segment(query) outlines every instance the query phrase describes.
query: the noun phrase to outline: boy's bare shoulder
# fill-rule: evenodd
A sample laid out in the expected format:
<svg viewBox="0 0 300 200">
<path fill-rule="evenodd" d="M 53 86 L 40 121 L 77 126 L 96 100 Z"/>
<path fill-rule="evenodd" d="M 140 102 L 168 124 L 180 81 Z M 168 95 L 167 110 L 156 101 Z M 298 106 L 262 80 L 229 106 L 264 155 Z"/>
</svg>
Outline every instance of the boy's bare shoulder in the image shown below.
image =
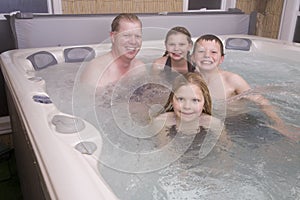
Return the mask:
<svg viewBox="0 0 300 200">
<path fill-rule="evenodd" d="M 228 84 L 226 85 L 232 87 L 235 91 L 236 94 L 239 94 L 252 88 L 250 86 L 247 82 L 243 77 L 238 74 L 231 72 L 227 71 L 223 71 L 222 76 L 223 76 L 223 80 Z"/>
<path fill-rule="evenodd" d="M 222 72 L 223 80 L 224 80 L 231 85 L 238 84 L 242 84 L 246 83 L 246 82 L 243 77 L 238 74 L 228 71 L 224 71 Z"/>
<path fill-rule="evenodd" d="M 224 71 L 223 69 L 222 74 L 223 78 L 227 79 L 225 80 L 230 80 L 234 79 L 235 80 L 239 79 L 243 79 L 241 76 L 235 73 L 228 71 Z"/>
</svg>

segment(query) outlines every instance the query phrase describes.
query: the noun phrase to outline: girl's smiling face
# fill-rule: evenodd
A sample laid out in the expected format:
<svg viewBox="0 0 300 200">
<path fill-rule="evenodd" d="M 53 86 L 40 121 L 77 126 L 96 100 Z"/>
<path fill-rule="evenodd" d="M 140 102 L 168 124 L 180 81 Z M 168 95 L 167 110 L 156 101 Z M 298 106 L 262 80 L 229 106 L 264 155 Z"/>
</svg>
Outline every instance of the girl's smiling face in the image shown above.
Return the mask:
<svg viewBox="0 0 300 200">
<path fill-rule="evenodd" d="M 177 119 L 184 122 L 189 122 L 194 120 L 198 120 L 202 112 L 204 104 L 204 99 L 203 94 L 199 87 L 197 85 L 193 84 L 187 84 L 189 85 L 184 85 L 179 88 L 175 91 L 174 92 L 173 101 L 173 108 Z"/>
<path fill-rule="evenodd" d="M 168 51 L 171 58 L 175 60 L 186 59 L 189 50 L 190 51 L 192 47 L 192 46 L 191 42 L 190 44 L 186 35 L 181 33 L 177 33 L 175 34 L 171 34 L 168 38 L 165 45 L 166 46 L 166 50 Z"/>
</svg>

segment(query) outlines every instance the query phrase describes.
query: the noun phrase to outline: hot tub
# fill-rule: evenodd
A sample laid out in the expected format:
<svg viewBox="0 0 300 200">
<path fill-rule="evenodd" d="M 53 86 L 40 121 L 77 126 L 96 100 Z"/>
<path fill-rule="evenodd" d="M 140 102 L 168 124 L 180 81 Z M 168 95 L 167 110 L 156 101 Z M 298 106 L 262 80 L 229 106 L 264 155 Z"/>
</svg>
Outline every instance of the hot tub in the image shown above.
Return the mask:
<svg viewBox="0 0 300 200">
<path fill-rule="evenodd" d="M 42 97 L 47 97 L 45 89 L 45 83 L 43 80 L 35 79 L 33 75 L 34 67 L 26 57 L 42 50 L 40 49 L 25 49 L 23 50 L 14 50 L 1 54 L 1 61 L 2 71 L 5 77 L 8 94 L 10 115 L 12 119 L 12 123 L 14 135 L 14 143 L 18 168 L 22 190 L 25 199 L 115 199 L 114 195 L 103 181 L 97 172 L 97 164 L 87 154 L 83 154 L 73 148 L 82 140 L 77 135 L 78 129 L 75 127 L 60 133 L 56 131 L 51 121 L 55 115 L 73 117 L 60 112 L 53 103 L 48 102 Z M 62 53 L 65 47 L 44 49 L 54 54 L 60 62 L 64 62 Z M 82 121 L 85 127 L 82 131 L 88 134 L 93 134 L 98 131 L 90 124 Z M 97 152 L 101 150 L 101 140 L 98 145 Z M 34 96 L 38 97 L 35 100 Z"/>
<path fill-rule="evenodd" d="M 179 198 L 203 198 L 244 199 L 250 197 L 264 199 L 300 198 L 300 159 L 297 153 L 300 149 L 299 143 L 290 140 L 273 131 L 268 130 L 264 136 L 265 126 L 258 131 L 252 126 L 261 126 L 256 117 L 262 120 L 261 113 L 255 108 L 246 111 L 260 114 L 245 115 L 245 121 L 240 121 L 240 126 L 233 125 L 235 121 L 243 117 L 230 116 L 232 120 L 227 122 L 231 142 L 234 147 L 229 149 L 216 148 L 203 160 L 204 164 L 193 177 L 186 176 L 183 169 L 165 175 L 167 166 L 157 167 L 154 171 L 160 170 L 155 176 L 159 175 L 159 181 L 149 182 L 147 168 L 142 164 L 131 169 L 146 169 L 137 171 L 137 175 L 133 175 L 134 171 L 126 171 L 126 166 L 117 173 L 109 171 L 114 168 L 102 170 L 101 161 L 105 164 L 109 161 L 100 159 L 103 142 L 97 123 L 76 114 L 71 105 L 75 99 L 69 95 L 75 94 L 53 89 L 52 93 L 58 93 L 56 97 L 52 96 L 47 84 L 52 81 L 53 86 L 64 80 L 57 77 L 46 80 L 37 75 L 37 71 L 57 69 L 53 66 L 62 65 L 66 66 L 68 80 L 66 85 L 72 92 L 77 71 L 72 71 L 72 77 L 68 71 L 71 65 L 77 65 L 77 69 L 83 66 L 85 62 L 96 56 L 108 51 L 110 44 L 104 43 L 99 45 L 54 47 L 46 48 L 13 50 L 1 54 L 1 67 L 7 85 L 10 111 L 14 133 L 14 142 L 22 190 L 28 199 L 115 199 L 127 199 L 143 197 L 147 199 Z M 275 40 L 245 35 L 222 35 L 221 37 L 227 45 L 224 68 L 242 75 L 258 92 L 265 93 L 272 103 L 279 107 L 288 106 L 279 115 L 287 115 L 283 118 L 297 131 L 299 130 L 299 95 L 297 91 L 300 59 L 300 49 L 298 45 Z M 285 78 L 290 74 L 295 74 L 293 78 L 287 81 L 280 79 L 282 75 L 272 75 L 272 68 L 267 68 L 260 73 L 251 74 L 251 66 L 258 66 L 265 67 L 263 58 L 256 62 L 252 60 L 256 55 L 275 58 L 271 63 L 277 66 L 286 66 L 290 70 L 283 73 Z M 153 58 L 161 56 L 164 51 L 164 40 L 143 41 L 143 47 L 138 57 L 149 64 Z M 143 189 L 139 186 L 145 183 L 145 187 L 156 185 L 155 189 L 151 189 L 153 197 L 143 196 Z M 277 169 L 269 168 L 272 163 L 277 165 L 279 157 L 283 161 Z M 192 183 L 200 186 L 188 189 L 183 185 Z M 241 59 L 248 63 L 247 69 L 237 65 L 242 65 Z M 292 91 L 283 91 L 285 87 L 292 86 Z M 283 150 L 276 155 L 272 150 Z M 268 176 L 273 174 L 274 178 L 270 182 Z M 228 183 L 221 187 L 227 178 Z M 178 183 L 181 175 L 183 182 Z M 235 58 L 238 53 L 241 60 Z M 57 71 L 57 76 L 64 71 Z M 156 184 L 161 184 L 159 191 Z M 220 151 L 226 155 L 220 156 Z M 267 162 L 264 158 L 271 158 Z M 278 92 L 279 96 L 273 95 Z M 249 160 L 253 155 L 253 160 Z M 162 196 L 157 194 L 161 192 Z"/>
</svg>

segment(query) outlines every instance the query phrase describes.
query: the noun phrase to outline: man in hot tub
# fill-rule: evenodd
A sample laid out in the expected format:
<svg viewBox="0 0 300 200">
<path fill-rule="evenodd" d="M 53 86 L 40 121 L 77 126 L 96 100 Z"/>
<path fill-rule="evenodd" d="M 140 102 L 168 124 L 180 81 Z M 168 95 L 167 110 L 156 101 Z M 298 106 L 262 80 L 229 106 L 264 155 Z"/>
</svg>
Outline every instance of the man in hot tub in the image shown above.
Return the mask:
<svg viewBox="0 0 300 200">
<path fill-rule="evenodd" d="M 144 66 L 143 62 L 135 58 L 139 51 L 141 47 L 142 43 L 142 23 L 136 15 L 128 13 L 122 13 L 115 17 L 111 24 L 111 28 L 110 37 L 112 46 L 109 52 L 94 59 L 89 63 L 85 66 L 80 79 L 83 84 L 89 85 L 96 88 L 103 87 L 116 82 L 125 74 L 134 68 Z"/>
</svg>

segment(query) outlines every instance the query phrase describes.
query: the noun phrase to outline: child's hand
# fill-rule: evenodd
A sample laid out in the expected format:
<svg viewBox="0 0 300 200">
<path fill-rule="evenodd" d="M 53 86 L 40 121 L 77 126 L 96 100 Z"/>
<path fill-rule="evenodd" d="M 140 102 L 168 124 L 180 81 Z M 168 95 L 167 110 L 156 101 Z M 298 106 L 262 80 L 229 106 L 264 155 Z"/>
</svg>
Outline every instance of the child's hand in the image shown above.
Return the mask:
<svg viewBox="0 0 300 200">
<path fill-rule="evenodd" d="M 273 125 L 269 125 L 267 126 L 279 132 L 283 135 L 294 141 L 299 142 L 300 140 L 300 128 L 296 126 L 292 125 L 287 125 L 284 123 L 277 123 Z"/>
</svg>

